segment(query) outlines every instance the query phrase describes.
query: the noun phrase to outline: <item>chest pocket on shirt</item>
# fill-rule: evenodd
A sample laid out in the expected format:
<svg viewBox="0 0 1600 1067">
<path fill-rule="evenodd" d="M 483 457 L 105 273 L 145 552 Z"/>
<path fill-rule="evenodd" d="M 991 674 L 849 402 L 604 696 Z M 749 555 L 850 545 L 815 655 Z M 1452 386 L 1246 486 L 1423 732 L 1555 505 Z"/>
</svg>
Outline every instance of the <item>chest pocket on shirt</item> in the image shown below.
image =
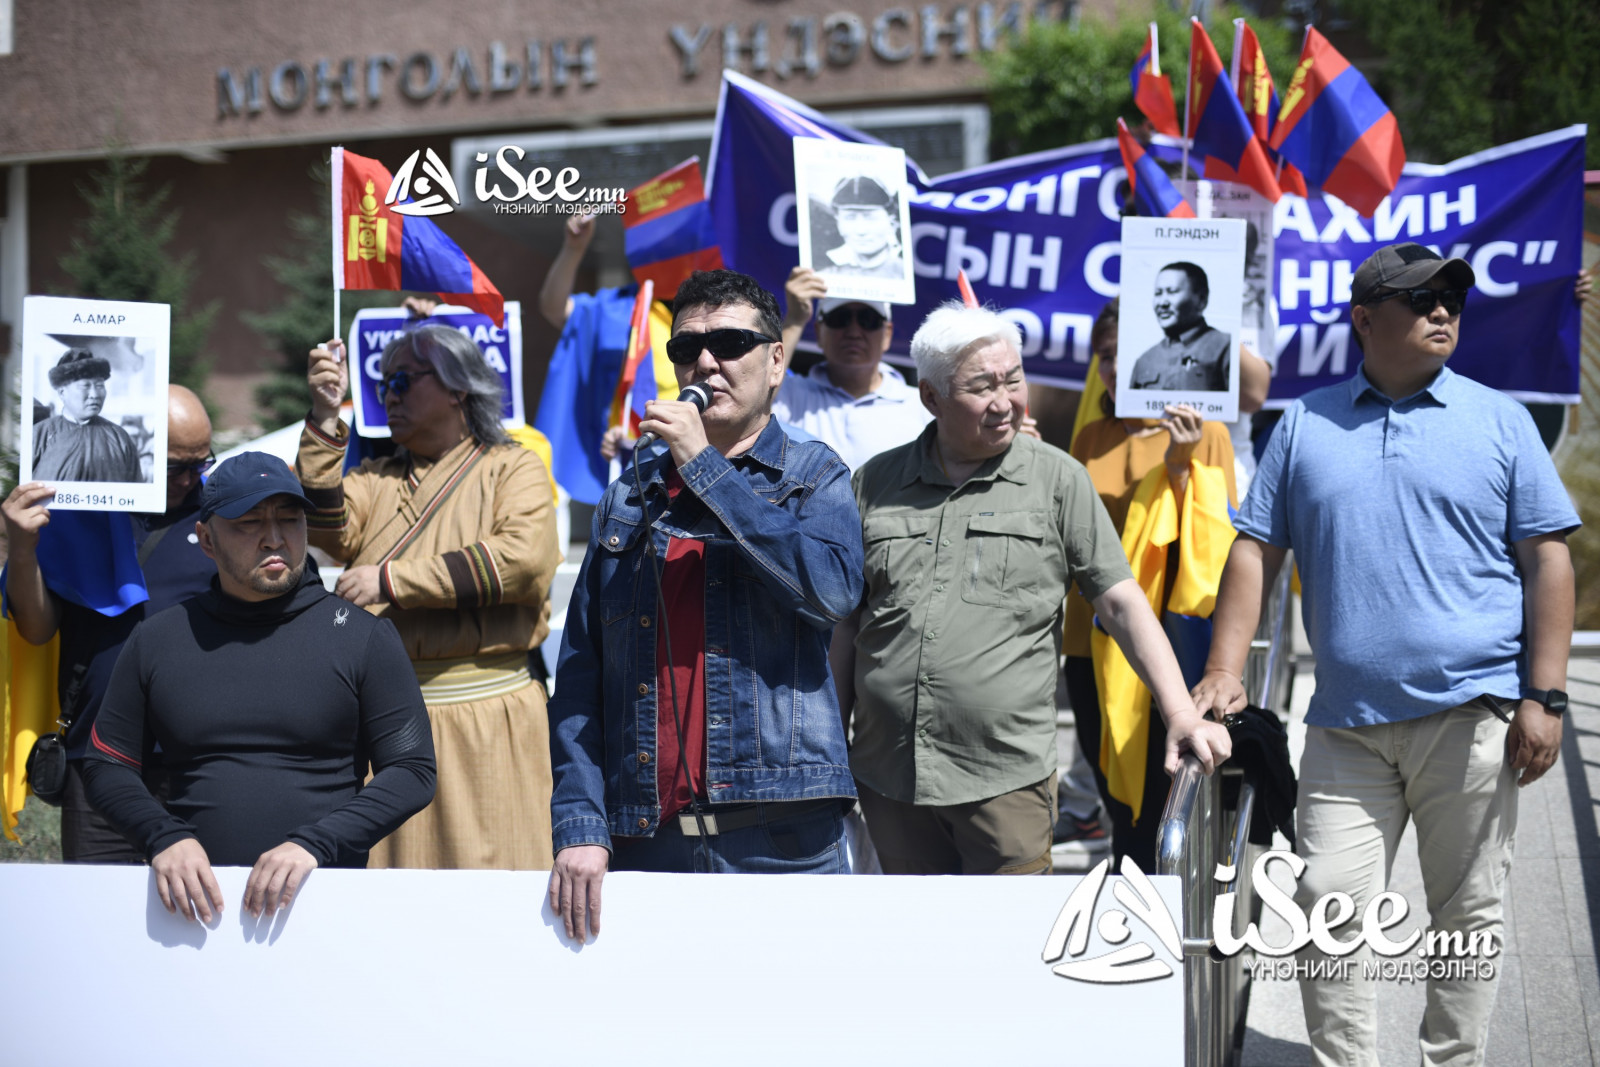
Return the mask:
<svg viewBox="0 0 1600 1067">
<path fill-rule="evenodd" d="M 1038 584 L 1046 571 L 1045 548 L 1048 526 L 1043 512 L 1003 512 L 994 514 L 970 516 L 960 580 L 963 600 L 972 604 L 991 607 L 1014 608 L 1036 599 Z"/>
<path fill-rule="evenodd" d="M 917 595 L 917 584 L 915 580 L 916 554 L 924 544 L 931 522 L 930 518 L 919 516 L 885 516 L 866 519 L 863 530 L 866 592 L 868 609 L 888 606 L 900 601 L 910 602 Z"/>
<path fill-rule="evenodd" d="M 599 531 L 598 549 L 604 554 L 593 563 L 601 568 L 600 587 L 597 594 L 603 623 L 608 625 L 633 613 L 639 584 L 639 566 L 647 565 L 642 552 L 634 552 L 646 527 L 612 518 L 604 522 Z"/>
</svg>

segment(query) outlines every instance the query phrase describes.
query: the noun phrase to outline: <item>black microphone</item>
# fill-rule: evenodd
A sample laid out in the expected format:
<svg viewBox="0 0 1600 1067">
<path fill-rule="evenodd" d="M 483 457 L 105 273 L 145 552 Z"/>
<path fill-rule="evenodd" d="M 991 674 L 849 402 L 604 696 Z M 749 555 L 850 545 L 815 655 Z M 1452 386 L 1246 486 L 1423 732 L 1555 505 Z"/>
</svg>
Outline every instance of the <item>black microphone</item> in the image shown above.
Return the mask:
<svg viewBox="0 0 1600 1067">
<path fill-rule="evenodd" d="M 713 391 L 703 383 L 697 383 L 680 390 L 677 399 L 692 404 L 698 412 L 703 413 L 713 400 Z M 635 446 L 635 452 L 638 453 L 659 439 L 658 435 L 648 431 L 640 437 Z"/>
</svg>

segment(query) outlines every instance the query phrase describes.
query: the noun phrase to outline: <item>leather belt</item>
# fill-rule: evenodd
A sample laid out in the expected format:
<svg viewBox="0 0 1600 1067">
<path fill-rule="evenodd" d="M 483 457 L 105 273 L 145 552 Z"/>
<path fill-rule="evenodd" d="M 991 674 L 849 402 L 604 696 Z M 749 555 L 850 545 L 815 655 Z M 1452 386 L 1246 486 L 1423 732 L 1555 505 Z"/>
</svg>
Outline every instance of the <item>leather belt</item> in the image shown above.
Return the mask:
<svg viewBox="0 0 1600 1067">
<path fill-rule="evenodd" d="M 753 827 L 765 822 L 772 822 L 799 817 L 830 809 L 843 812 L 843 798 L 823 798 L 818 800 L 804 801 L 764 802 L 751 804 L 701 807 L 708 837 Z M 661 829 L 669 832 L 674 829 L 686 836 L 700 836 L 700 827 L 691 809 L 663 822 Z"/>
</svg>

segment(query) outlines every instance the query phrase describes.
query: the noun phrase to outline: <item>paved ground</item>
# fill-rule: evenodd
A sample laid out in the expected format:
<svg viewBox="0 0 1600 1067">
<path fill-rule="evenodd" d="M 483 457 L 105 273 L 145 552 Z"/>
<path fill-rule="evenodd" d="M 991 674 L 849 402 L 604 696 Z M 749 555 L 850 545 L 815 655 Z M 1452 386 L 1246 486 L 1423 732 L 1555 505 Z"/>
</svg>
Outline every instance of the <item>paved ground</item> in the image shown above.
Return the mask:
<svg viewBox="0 0 1600 1067">
<path fill-rule="evenodd" d="M 1573 658 L 1567 687 L 1572 699 L 1561 761 L 1545 778 L 1521 793 L 1516 853 L 1508 894 L 1506 944 L 1487 1060 L 1492 1066 L 1600 1064 L 1600 919 L 1600 843 L 1600 657 Z M 1310 1058 L 1297 986 L 1291 982 L 1257 982 L 1252 992 L 1243 1062 L 1249 1067 L 1307 1064 Z M 1379 988 L 1380 1061 L 1386 1065 L 1417 1063 L 1416 1029 L 1423 1009 L 1424 989 L 1420 984 L 1394 982 Z M 1426 915 L 1413 833 L 1408 830 L 1397 858 L 1391 887 L 1407 895 L 1414 915 Z M 1298 760 L 1310 676 L 1296 678 L 1290 744 Z M 1269 926 L 1263 932 L 1270 942 L 1282 943 L 1284 933 Z"/>
</svg>

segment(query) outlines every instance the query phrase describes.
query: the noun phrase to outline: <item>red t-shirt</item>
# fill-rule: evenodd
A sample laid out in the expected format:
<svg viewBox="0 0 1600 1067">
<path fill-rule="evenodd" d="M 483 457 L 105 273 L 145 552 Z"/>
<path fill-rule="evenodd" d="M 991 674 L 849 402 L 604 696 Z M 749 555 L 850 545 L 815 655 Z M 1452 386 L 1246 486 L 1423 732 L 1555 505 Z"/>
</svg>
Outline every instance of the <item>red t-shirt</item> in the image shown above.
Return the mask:
<svg viewBox="0 0 1600 1067">
<path fill-rule="evenodd" d="M 661 817 L 663 821 L 689 806 L 691 794 L 704 798 L 706 781 L 705 660 L 705 576 L 704 543 L 698 540 L 670 538 L 662 569 L 662 595 L 668 616 L 657 630 L 657 682 L 656 775 Z M 678 712 L 682 726 L 691 781 L 685 783 L 679 755 L 678 731 L 674 721 L 673 684 L 675 680 Z M 666 474 L 666 489 L 673 499 L 686 487 L 675 469 Z M 673 653 L 669 660 L 666 638 L 669 626 Z"/>
</svg>

